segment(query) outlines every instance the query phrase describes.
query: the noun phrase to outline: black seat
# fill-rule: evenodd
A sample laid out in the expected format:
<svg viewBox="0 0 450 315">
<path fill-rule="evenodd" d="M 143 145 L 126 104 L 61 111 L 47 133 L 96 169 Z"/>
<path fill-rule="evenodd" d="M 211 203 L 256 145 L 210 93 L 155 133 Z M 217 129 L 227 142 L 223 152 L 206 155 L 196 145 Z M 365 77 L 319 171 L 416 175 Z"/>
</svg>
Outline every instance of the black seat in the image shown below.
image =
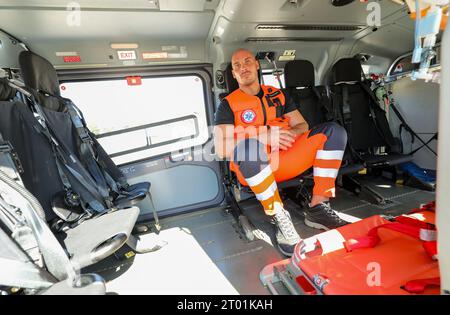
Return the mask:
<svg viewBox="0 0 450 315">
<path fill-rule="evenodd" d="M 329 121 L 336 121 L 331 104 L 331 100 L 328 96 L 325 86 L 315 86 L 315 73 L 314 66 L 309 60 L 295 60 L 288 62 L 285 66 L 285 74 L 286 94 L 290 95 L 296 104 L 298 109 L 307 122 L 310 128 L 314 127 L 322 123 Z M 364 169 L 364 165 L 355 159 L 352 155 L 348 147 L 347 147 L 339 173 L 341 175 L 356 173 Z"/>
<path fill-rule="evenodd" d="M 105 208 L 115 207 L 129 207 L 144 199 L 149 194 L 150 184 L 149 182 L 132 185 L 128 184 L 125 177 L 101 146 L 87 127 L 82 114 L 76 106 L 68 99 L 63 98 L 60 94 L 57 74 L 51 63 L 42 57 L 29 51 L 23 51 L 19 56 L 19 62 L 24 82 L 28 90 L 32 92 L 38 107 L 42 109 L 42 113 L 45 117 L 49 128 L 62 145 L 71 154 L 77 157 L 95 183 L 104 200 Z M 107 203 L 109 198 L 112 204 Z"/>
<path fill-rule="evenodd" d="M 340 120 L 346 129 L 349 137 L 349 142 L 352 147 L 369 168 L 374 168 L 390 166 L 394 166 L 412 160 L 412 156 L 399 153 L 399 149 L 398 142 L 392 134 L 387 120 L 385 111 L 380 107 L 377 100 L 368 83 L 364 79 L 361 64 L 359 60 L 355 58 L 344 58 L 335 63 L 332 68 L 330 77 L 332 86 L 333 104 L 338 110 Z M 385 147 L 385 152 L 379 154 L 379 149 Z"/>
<path fill-rule="evenodd" d="M 19 176 L 23 181 L 17 180 L 13 181 L 26 187 L 35 199 L 34 203 L 40 211 L 35 214 L 34 218 L 38 223 L 51 226 L 57 217 L 53 211 L 51 201 L 53 196 L 64 189 L 57 171 L 55 160 L 51 146 L 38 132 L 38 124 L 32 111 L 24 103 L 12 99 L 17 92 L 8 85 L 8 81 L 0 80 L 0 133 L 4 150 L 0 152 L 1 171 L 9 168 L 9 172 L 2 173 L 14 180 Z M 62 230 L 53 230 L 56 237 L 66 250 L 72 261 L 77 263 L 81 267 L 85 267 L 105 258 L 119 250 L 131 235 L 133 229 L 140 212 L 137 207 L 130 207 L 122 210 L 111 212 L 85 220 L 74 226 L 67 226 Z"/>
<path fill-rule="evenodd" d="M 323 94 L 324 87 L 315 87 L 315 76 L 314 67 L 312 63 L 306 60 L 296 60 L 286 63 L 284 72 L 285 78 L 285 90 L 292 98 L 297 106 L 298 109 L 307 122 L 310 128 L 311 128 L 327 121 L 327 109 L 324 104 L 326 100 L 326 94 Z"/>
</svg>

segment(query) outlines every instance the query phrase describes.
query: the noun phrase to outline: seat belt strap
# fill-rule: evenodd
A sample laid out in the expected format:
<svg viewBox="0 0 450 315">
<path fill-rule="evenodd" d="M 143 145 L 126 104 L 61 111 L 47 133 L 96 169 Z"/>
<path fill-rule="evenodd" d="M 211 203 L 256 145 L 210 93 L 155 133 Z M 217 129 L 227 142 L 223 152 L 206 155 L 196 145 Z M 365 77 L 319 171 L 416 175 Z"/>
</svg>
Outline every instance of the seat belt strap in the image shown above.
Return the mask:
<svg viewBox="0 0 450 315">
<path fill-rule="evenodd" d="M 108 184 L 105 178 L 104 173 L 99 165 L 97 160 L 97 156 L 93 147 L 93 141 L 91 137 L 87 131 L 79 115 L 71 101 L 67 100 L 65 103 L 69 114 L 74 125 L 81 142 L 79 149 L 80 154 L 83 159 L 86 163 L 89 171 L 92 176 L 97 183 L 101 192 L 104 197 L 109 196 L 108 187 L 107 189 Z"/>
<path fill-rule="evenodd" d="M 342 118 L 343 122 L 347 128 L 347 133 L 350 133 L 350 139 L 351 137 L 352 125 L 351 112 L 351 108 L 349 100 L 349 95 L 348 88 L 345 84 L 342 87 L 342 98 L 343 102 L 342 111 Z"/>
<path fill-rule="evenodd" d="M 371 89 L 363 82 L 358 82 L 358 83 L 362 88 L 369 98 L 369 107 L 370 115 L 374 123 L 376 129 L 378 133 L 385 142 L 390 146 L 394 146 L 396 145 L 393 141 L 392 135 L 390 131 L 386 131 L 384 128 L 380 127 L 380 125 L 377 119 L 377 115 L 375 111 L 375 106 L 385 114 L 385 112 L 379 105 L 378 101 L 375 96 Z"/>
<path fill-rule="evenodd" d="M 325 111 L 325 117 L 327 121 L 330 121 L 334 119 L 332 109 L 330 109 L 329 102 L 328 103 L 329 98 L 327 97 L 326 97 L 319 92 L 317 88 L 313 86 L 311 89 L 317 98 L 319 102 L 320 109 Z M 326 94 L 327 96 L 329 95 L 328 93 L 329 91 L 327 90 Z"/>
<path fill-rule="evenodd" d="M 413 139 L 416 138 L 423 144 L 423 146 L 411 152 L 410 154 L 413 154 L 419 150 L 424 147 L 427 147 L 433 154 L 437 156 L 437 153 L 428 145 L 432 140 L 437 139 L 437 133 L 427 142 L 426 142 L 410 127 L 393 102 L 390 102 L 390 106 L 397 117 L 400 121 L 402 126 L 413 136 Z"/>
<path fill-rule="evenodd" d="M 63 152 L 70 152 L 67 150 L 63 150 L 56 139 L 51 135 L 45 115 L 40 105 L 35 102 L 34 105 L 38 113 L 40 120 L 41 120 L 39 125 L 41 128 L 37 130 L 47 138 L 51 145 L 54 154 L 60 177 L 65 188 L 69 188 L 73 191 L 65 171 L 66 170 L 80 182 L 80 184 L 93 196 L 88 196 L 84 193 L 76 192 L 81 194 L 81 198 L 96 212 L 103 212 L 107 209 L 97 200 L 101 200 L 105 202 L 107 208 L 112 208 L 112 203 L 109 199 L 105 199 L 103 195 L 97 190 L 97 186 L 88 183 L 86 179 L 72 168 L 68 166 L 66 159 L 69 158 L 74 163 L 78 163 L 76 158 L 69 153 L 67 155 Z"/>
<path fill-rule="evenodd" d="M 4 172 L 10 177 L 19 182 L 22 183 L 20 175 L 24 172 L 23 167 L 17 154 L 9 141 L 5 141 L 1 133 L 0 134 L 0 169 Z"/>
<path fill-rule="evenodd" d="M 91 174 L 100 187 L 104 196 L 109 196 L 108 187 L 118 195 L 121 195 L 117 184 L 113 178 L 108 173 L 101 163 L 98 161 L 98 157 L 95 149 L 93 140 L 87 129 L 84 119 L 81 112 L 71 100 L 59 96 L 55 96 L 65 103 L 66 107 L 80 139 L 81 143 L 79 150 L 82 157 L 86 163 Z"/>
</svg>

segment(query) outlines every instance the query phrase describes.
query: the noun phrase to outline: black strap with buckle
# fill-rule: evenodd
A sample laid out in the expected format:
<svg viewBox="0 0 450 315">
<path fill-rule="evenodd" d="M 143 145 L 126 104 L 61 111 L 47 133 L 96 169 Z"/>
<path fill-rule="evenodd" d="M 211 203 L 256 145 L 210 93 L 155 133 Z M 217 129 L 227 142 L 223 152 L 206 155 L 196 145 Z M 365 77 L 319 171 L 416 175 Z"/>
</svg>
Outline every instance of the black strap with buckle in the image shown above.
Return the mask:
<svg viewBox="0 0 450 315">
<path fill-rule="evenodd" d="M 24 170 L 19 158 L 16 152 L 13 147 L 9 141 L 4 141 L 0 134 L 0 153 L 9 154 L 19 174 L 23 174 Z"/>
</svg>

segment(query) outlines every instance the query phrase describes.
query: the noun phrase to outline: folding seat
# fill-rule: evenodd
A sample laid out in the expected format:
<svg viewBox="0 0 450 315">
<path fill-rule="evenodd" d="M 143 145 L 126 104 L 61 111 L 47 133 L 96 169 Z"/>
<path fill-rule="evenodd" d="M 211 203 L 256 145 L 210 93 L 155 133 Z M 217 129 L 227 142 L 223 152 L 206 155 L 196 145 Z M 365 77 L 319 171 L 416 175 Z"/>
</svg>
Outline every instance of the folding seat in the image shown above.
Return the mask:
<svg viewBox="0 0 450 315">
<path fill-rule="evenodd" d="M 310 128 L 328 121 L 336 121 L 337 119 L 325 86 L 315 86 L 315 72 L 313 64 L 307 60 L 295 60 L 288 62 L 285 66 L 285 82 L 286 86 L 285 91 L 292 97 L 300 112 L 307 122 Z M 339 174 L 342 175 L 356 173 L 364 168 L 364 165 L 354 158 L 347 148 Z"/>
<path fill-rule="evenodd" d="M 9 159 L 9 163 L 3 165 L 3 170 L 9 168 L 8 174 L 0 170 L 0 293 L 5 294 L 13 293 L 12 288 L 22 289 L 25 294 L 90 294 L 104 295 L 106 290 L 104 281 L 100 276 L 93 274 L 80 274 L 78 268 L 82 267 L 78 261 L 69 258 L 66 252 L 52 233 L 42 218 L 43 210 L 37 200 L 17 181 L 9 175 L 17 170 L 11 166 L 12 158 L 6 156 L 11 154 L 3 151 L 0 155 L 4 155 L 4 161 Z"/>
<path fill-rule="evenodd" d="M 70 198 L 68 191 L 73 190 L 82 201 L 86 202 L 88 207 L 97 213 L 101 213 L 111 208 L 124 208 L 132 206 L 149 196 L 150 183 L 146 182 L 132 185 L 128 184 L 125 177 L 101 146 L 87 127 L 81 112 L 70 99 L 61 98 L 57 74 L 53 66 L 44 58 L 29 51 L 23 51 L 19 57 L 21 72 L 27 91 L 32 94 L 30 105 L 45 123 L 51 137 L 46 132 L 42 132 L 49 142 L 54 137 L 58 145 L 52 144 L 52 147 L 59 146 L 62 153 L 53 152 L 53 157 L 45 157 L 56 161 L 56 167 L 52 169 L 57 171 L 54 177 L 60 178 L 56 185 L 65 186 L 59 191 L 66 191 L 66 195 L 50 196 L 44 192 L 39 193 L 43 188 L 36 187 L 38 199 L 47 207 L 52 203 L 54 208 L 63 209 Z M 73 162 L 68 169 L 66 164 L 70 164 L 70 160 L 76 160 L 81 168 L 75 169 L 82 175 L 80 176 L 71 171 L 75 166 Z M 28 179 L 28 184 L 38 186 L 40 182 L 35 179 Z M 67 154 L 66 161 L 61 162 L 60 155 Z M 154 211 L 155 219 L 157 221 L 156 211 Z"/>
<path fill-rule="evenodd" d="M 0 160 L 4 162 L 0 169 L 4 175 L 20 183 L 19 176 L 22 180 L 24 186 L 32 193 L 33 197 L 37 199 L 34 203 L 41 210 L 37 215 L 41 221 L 52 226 L 56 237 L 66 250 L 72 261 L 81 267 L 88 266 L 105 258 L 119 250 L 132 235 L 131 234 L 139 214 L 139 209 L 135 207 L 129 207 L 122 210 L 105 213 L 101 215 L 96 215 L 86 220 L 79 220 L 73 225 L 69 224 L 60 229 L 52 225 L 58 217 L 53 210 L 52 198 L 64 189 L 58 170 L 57 163 L 50 143 L 40 133 L 42 129 L 31 110 L 22 102 L 10 99 L 17 93 L 8 84 L 8 80 L 0 80 L 0 132 L 2 136 Z M 81 172 L 83 169 L 74 164 L 70 164 Z M 20 170 L 20 177 L 17 172 L 13 170 Z"/>
<path fill-rule="evenodd" d="M 330 77 L 333 104 L 338 110 L 340 120 L 346 129 L 352 149 L 359 153 L 360 158 L 362 158 L 368 167 L 379 167 L 392 166 L 413 160 L 412 156 L 399 153 L 400 152 L 398 143 L 392 134 L 386 116 L 385 111 L 380 107 L 376 98 L 370 87 L 364 79 L 361 64 L 359 60 L 355 58 L 344 58 L 335 63 L 331 70 Z M 384 153 L 378 153 L 376 150 L 382 147 L 386 148 Z"/>
<path fill-rule="evenodd" d="M 381 295 L 432 294 L 439 294 L 440 275 L 436 252 L 436 240 L 434 202 L 414 210 L 410 214 L 397 217 L 393 223 L 378 215 L 356 222 L 334 230 L 328 231 L 304 240 L 296 246 L 292 260 L 285 260 L 265 267 L 260 275 L 262 282 L 277 293 L 274 284 L 280 281 L 294 294 Z"/>
<path fill-rule="evenodd" d="M 327 95 L 325 87 L 321 86 L 315 87 L 315 73 L 314 66 L 309 60 L 295 60 L 287 62 L 284 69 L 285 87 L 285 91 L 292 97 L 300 112 L 307 122 L 310 128 L 333 119 L 333 115 Z"/>
</svg>

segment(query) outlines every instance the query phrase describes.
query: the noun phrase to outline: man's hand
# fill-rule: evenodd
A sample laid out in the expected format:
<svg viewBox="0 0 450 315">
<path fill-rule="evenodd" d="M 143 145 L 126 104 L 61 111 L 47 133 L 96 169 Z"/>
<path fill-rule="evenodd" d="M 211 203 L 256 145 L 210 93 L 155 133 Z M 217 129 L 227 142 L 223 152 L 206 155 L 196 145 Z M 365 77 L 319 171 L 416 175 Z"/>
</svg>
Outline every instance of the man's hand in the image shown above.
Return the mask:
<svg viewBox="0 0 450 315">
<path fill-rule="evenodd" d="M 287 150 L 291 147 L 292 147 L 293 143 L 295 142 L 296 136 L 294 132 L 290 130 L 283 130 L 277 127 L 274 127 L 270 129 L 269 135 L 270 143 L 272 151 Z"/>
</svg>

